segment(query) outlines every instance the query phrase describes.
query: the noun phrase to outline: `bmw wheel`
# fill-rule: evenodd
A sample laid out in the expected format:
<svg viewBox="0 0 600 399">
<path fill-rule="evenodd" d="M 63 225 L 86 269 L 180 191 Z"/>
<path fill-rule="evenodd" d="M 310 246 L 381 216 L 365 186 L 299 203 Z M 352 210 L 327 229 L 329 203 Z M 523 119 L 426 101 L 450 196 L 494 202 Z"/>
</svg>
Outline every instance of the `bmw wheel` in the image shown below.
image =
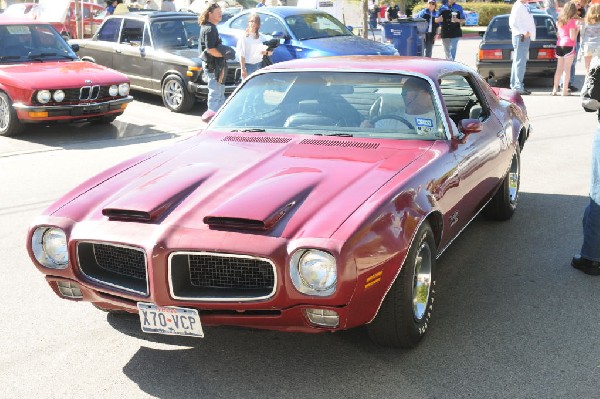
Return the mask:
<svg viewBox="0 0 600 399">
<path fill-rule="evenodd" d="M 22 123 L 18 119 L 16 112 L 12 106 L 12 102 L 6 93 L 0 91 L 0 136 L 12 136 L 16 135 L 22 131 L 23 127 Z"/>
<path fill-rule="evenodd" d="M 162 88 L 162 97 L 164 105 L 173 112 L 187 112 L 192 108 L 195 102 L 195 97 L 190 93 L 188 91 L 184 83 L 181 78 L 175 75 L 170 75 L 163 81 Z"/>
<path fill-rule="evenodd" d="M 367 327 L 368 333 L 373 342 L 379 345 L 406 348 L 413 348 L 418 344 L 428 329 L 433 308 L 435 289 L 435 281 L 436 249 L 433 232 L 428 222 L 423 222 L 417 232 L 398 277 L 387 294 L 374 320 Z"/>
</svg>

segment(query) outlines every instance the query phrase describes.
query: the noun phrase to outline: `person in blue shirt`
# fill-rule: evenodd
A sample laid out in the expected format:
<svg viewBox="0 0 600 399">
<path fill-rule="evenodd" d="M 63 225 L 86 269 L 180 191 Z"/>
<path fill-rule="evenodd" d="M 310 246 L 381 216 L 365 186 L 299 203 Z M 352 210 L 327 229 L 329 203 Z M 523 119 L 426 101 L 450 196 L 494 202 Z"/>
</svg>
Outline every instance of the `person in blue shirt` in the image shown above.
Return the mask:
<svg viewBox="0 0 600 399">
<path fill-rule="evenodd" d="M 264 3 L 266 3 L 266 0 L 261 0 L 257 3 L 256 8 L 264 7 L 268 6 Z"/>
<path fill-rule="evenodd" d="M 107 3 L 106 12 L 107 10 L 107 15 L 112 15 L 117 5 L 118 4 L 116 0 L 111 0 L 106 2 Z"/>
<path fill-rule="evenodd" d="M 445 53 L 446 59 L 450 60 L 454 60 L 456 56 L 458 42 L 462 34 L 461 24 L 465 22 L 466 18 L 463 9 L 460 5 L 456 4 L 456 0 L 442 0 L 442 7 L 439 8 L 438 14 L 441 18 L 441 36 Z"/>
<path fill-rule="evenodd" d="M 428 24 L 428 28 L 425 34 L 425 56 L 431 58 L 432 56 L 432 50 L 435 40 L 436 34 L 438 27 L 438 22 L 441 22 L 441 17 L 440 19 L 436 10 L 436 0 L 429 0 L 426 8 L 418 12 L 415 16 L 417 18 L 422 18 L 426 20 Z"/>
</svg>

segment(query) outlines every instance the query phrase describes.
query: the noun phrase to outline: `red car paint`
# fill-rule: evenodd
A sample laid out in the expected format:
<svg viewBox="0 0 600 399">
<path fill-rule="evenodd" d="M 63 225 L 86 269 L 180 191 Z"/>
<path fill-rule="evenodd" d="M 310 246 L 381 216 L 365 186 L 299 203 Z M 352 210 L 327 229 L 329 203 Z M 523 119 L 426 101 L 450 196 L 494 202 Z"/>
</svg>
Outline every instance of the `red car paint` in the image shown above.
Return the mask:
<svg viewBox="0 0 600 399">
<path fill-rule="evenodd" d="M 35 220 L 29 232 L 27 244 L 31 258 L 58 295 L 56 282 L 74 282 L 80 287 L 84 301 L 92 302 L 104 308 L 137 312 L 136 301 L 151 302 L 159 305 L 199 308 L 203 325 L 227 324 L 286 331 L 319 332 L 346 329 L 372 322 L 399 272 L 418 229 L 426 218 L 434 226 L 437 251 L 439 255 L 497 191 L 513 155 L 524 144 L 530 127 L 525 113 L 502 101 L 474 71 L 456 62 L 400 57 L 329 57 L 280 63 L 265 69 L 263 73 L 274 74 L 284 71 L 360 71 L 364 73 L 409 72 L 428 77 L 434 84 L 433 90 L 440 90 L 439 82 L 449 76 L 470 75 L 492 114 L 482 122 L 470 119 L 465 125 L 475 133 L 462 136 L 446 113 L 448 140 L 398 140 L 346 137 L 323 137 L 269 132 L 249 133 L 209 129 L 170 146 L 119 164 L 67 193 Z M 176 298 L 170 286 L 170 261 L 175 253 L 197 251 L 254 256 L 267 259 L 275 265 L 276 279 L 273 295 L 261 300 L 193 300 Z M 143 250 L 146 254 L 149 292 L 146 297 L 87 278 L 78 265 L 78 243 L 85 241 L 130 246 Z M 333 255 L 337 263 L 337 288 L 331 296 L 312 296 L 298 292 L 289 276 L 290 256 L 300 248 L 319 248 Z M 70 262 L 64 270 L 49 269 L 37 262 L 31 248 L 32 235 L 39 226 L 56 226 L 66 231 Z M 339 315 L 338 327 L 319 327 L 310 323 L 303 312 L 305 308 L 334 309 Z M 227 103 L 216 118 L 229 109 Z M 246 89 L 242 86 L 234 97 Z"/>
</svg>

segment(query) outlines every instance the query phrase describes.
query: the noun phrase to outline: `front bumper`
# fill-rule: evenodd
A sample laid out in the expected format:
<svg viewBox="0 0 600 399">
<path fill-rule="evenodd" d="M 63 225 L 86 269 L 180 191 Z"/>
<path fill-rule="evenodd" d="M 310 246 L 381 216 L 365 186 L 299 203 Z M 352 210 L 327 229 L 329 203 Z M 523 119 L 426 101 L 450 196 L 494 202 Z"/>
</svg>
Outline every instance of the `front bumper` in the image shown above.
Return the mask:
<svg viewBox="0 0 600 399">
<path fill-rule="evenodd" d="M 58 105 L 27 105 L 20 103 L 13 104 L 13 108 L 17 111 L 18 118 L 23 122 L 40 122 L 52 120 L 80 120 L 112 114 L 121 114 L 124 110 L 123 105 L 133 101 L 133 96 L 128 96 L 123 98 L 109 101 L 80 104 Z M 47 113 L 47 116 L 31 116 L 35 113 Z"/>
</svg>

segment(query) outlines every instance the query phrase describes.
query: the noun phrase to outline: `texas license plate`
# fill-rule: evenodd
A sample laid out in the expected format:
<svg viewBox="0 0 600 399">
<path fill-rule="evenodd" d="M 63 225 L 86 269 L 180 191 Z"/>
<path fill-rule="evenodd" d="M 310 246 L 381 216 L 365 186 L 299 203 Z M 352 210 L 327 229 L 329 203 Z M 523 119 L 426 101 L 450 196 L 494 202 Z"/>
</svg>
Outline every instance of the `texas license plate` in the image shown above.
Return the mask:
<svg viewBox="0 0 600 399">
<path fill-rule="evenodd" d="M 198 337 L 202 338 L 204 335 L 199 316 L 198 311 L 194 309 L 175 307 L 161 307 L 154 304 L 137 302 L 139 313 L 142 331 L 149 333 L 189 336 Z"/>
</svg>

